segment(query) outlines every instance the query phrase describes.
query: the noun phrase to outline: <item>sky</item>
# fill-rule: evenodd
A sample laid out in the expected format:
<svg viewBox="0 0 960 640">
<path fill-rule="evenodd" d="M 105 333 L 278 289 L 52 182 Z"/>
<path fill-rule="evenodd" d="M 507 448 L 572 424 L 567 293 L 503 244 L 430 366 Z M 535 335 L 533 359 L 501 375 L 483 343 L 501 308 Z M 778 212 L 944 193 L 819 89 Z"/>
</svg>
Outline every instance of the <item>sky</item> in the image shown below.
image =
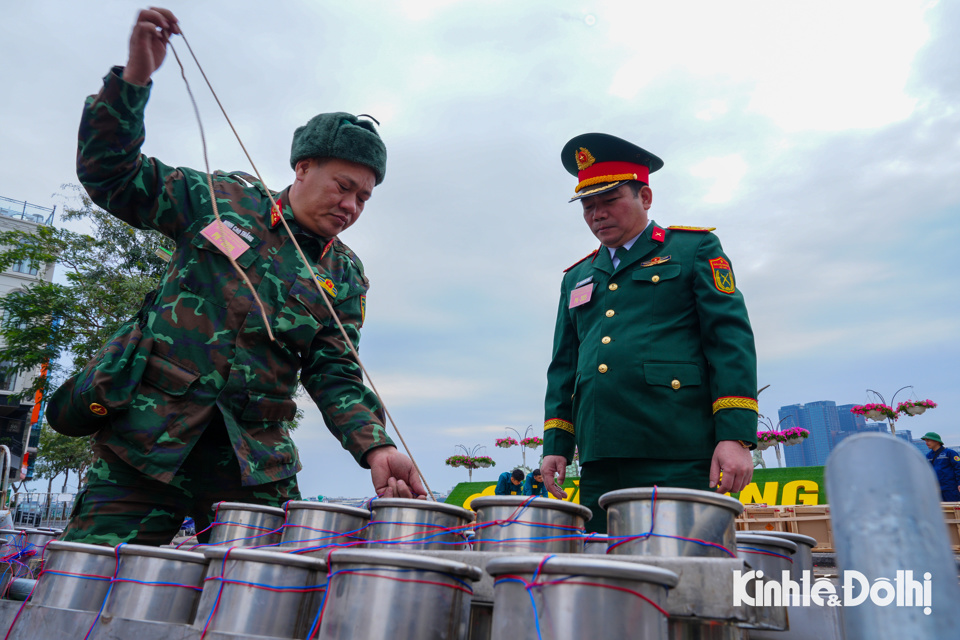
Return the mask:
<svg viewBox="0 0 960 640">
<path fill-rule="evenodd" d="M 358 222 L 341 237 L 362 259 L 371 282 L 360 355 L 433 491 L 445 492 L 468 474 L 443 464 L 459 447 L 483 447 L 498 465 L 473 475 L 488 480 L 520 463 L 519 449 L 497 450 L 494 439 L 518 432 L 542 435 L 543 401 L 562 271 L 598 246 L 575 203 L 568 203 L 576 182 L 560 165 L 560 149 L 574 135 L 598 130 L 625 138 L 664 158 L 665 167 L 651 176 L 656 224 L 716 227 L 747 303 L 757 342 L 761 413 L 775 420 L 780 406 L 814 401 L 869 402 L 868 388 L 898 399 L 933 399 L 939 408 L 898 422 L 898 429 L 939 432 L 948 444 L 960 444 L 958 361 L 960 357 L 960 269 L 949 255 L 960 242 L 960 2 L 880 1 L 607 2 L 404 0 L 385 2 L 196 2 L 169 4 L 268 186 L 279 191 L 293 179 L 288 160 L 291 132 L 319 111 L 365 112 L 377 118 L 388 150 L 388 172 Z M 93 3 L 55 2 L 13 3 L 0 26 L 0 195 L 61 210 L 60 185 L 75 182 L 76 131 L 84 97 L 97 91 L 111 65 L 123 64 L 139 3 L 117 0 Z M 198 127 L 176 61 L 171 55 L 154 77 L 144 152 L 169 164 L 204 168 Z M 314 406 L 304 397 L 305 420 L 294 435 L 305 467 L 299 477 L 303 495 L 366 496 L 373 492 L 367 475 L 328 433 Z M 214 168 L 251 170 L 179 38 L 173 40 L 199 103 Z"/>
</svg>

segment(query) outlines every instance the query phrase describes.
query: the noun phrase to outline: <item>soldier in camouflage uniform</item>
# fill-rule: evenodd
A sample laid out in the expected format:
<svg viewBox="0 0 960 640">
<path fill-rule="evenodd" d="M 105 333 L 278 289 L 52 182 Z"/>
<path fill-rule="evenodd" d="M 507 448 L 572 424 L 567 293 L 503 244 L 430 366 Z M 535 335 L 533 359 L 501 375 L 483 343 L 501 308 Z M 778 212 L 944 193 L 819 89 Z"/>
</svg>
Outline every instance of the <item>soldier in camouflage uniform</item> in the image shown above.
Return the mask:
<svg viewBox="0 0 960 640">
<path fill-rule="evenodd" d="M 131 360 L 140 382 L 119 403 L 93 388 L 68 390 L 51 408 L 51 424 L 72 425 L 99 421 L 95 442 L 96 457 L 63 539 L 100 544 L 134 543 L 160 545 L 169 542 L 188 512 L 196 517 L 198 530 L 210 523 L 212 503 L 222 500 L 281 506 L 287 499 L 300 499 L 295 476 L 302 466 L 284 422 L 293 419 L 298 378 L 317 404 L 329 429 L 364 468 L 370 468 L 376 492 L 384 496 L 409 497 L 426 493 L 408 457 L 398 452 L 384 430 L 383 410 L 373 393 L 363 385 L 360 370 L 268 199 L 266 187 L 248 175 L 215 173 L 214 184 L 222 224 L 235 233 L 236 259 L 262 300 L 276 341 L 271 342 L 252 293 L 231 266 L 211 229 L 217 230 L 205 173 L 166 165 L 139 153 L 145 136 L 143 118 L 151 76 L 163 61 L 168 38 L 179 29 L 169 10 L 142 10 L 132 33 L 128 66 L 111 70 L 100 93 L 87 99 L 80 128 L 77 175 L 95 202 L 134 227 L 155 229 L 175 240 L 177 248 L 157 290 L 99 356 L 126 364 L 115 345 L 135 345 Z M 385 171 L 386 150 L 372 124 L 344 112 L 317 116 L 295 132 L 291 159 L 296 181 L 275 198 L 354 344 L 359 340 L 368 285 L 361 262 L 336 235 L 354 223 Z M 98 388 L 131 387 L 131 380 L 113 379 Z"/>
</svg>

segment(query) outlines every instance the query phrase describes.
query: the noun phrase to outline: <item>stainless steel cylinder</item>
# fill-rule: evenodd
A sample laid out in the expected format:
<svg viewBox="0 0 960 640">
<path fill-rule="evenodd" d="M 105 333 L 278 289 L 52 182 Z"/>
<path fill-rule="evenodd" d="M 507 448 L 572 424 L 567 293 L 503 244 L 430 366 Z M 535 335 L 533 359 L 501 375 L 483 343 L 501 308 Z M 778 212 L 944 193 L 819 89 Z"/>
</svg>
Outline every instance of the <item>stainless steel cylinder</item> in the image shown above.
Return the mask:
<svg viewBox="0 0 960 640">
<path fill-rule="evenodd" d="M 941 507 L 939 486 L 930 464 L 916 448 L 887 434 L 857 434 L 845 439 L 834 449 L 827 461 L 825 473 L 841 587 L 849 583 L 849 592 L 837 591 L 843 600 L 841 615 L 845 638 L 900 639 L 928 640 L 957 637 L 957 605 L 960 601 L 956 561 L 951 549 Z"/>
<path fill-rule="evenodd" d="M 586 554 L 606 554 L 609 546 L 609 536 L 606 534 L 591 533 L 585 535 L 583 553 Z"/>
<path fill-rule="evenodd" d="M 473 583 L 482 577 L 480 568 L 458 562 L 417 555 L 377 550 L 346 549 L 332 552 L 329 583 L 318 636 L 319 640 L 392 640 L 402 638 L 422 640 L 457 640 L 466 637 Z"/>
<path fill-rule="evenodd" d="M 116 569 L 117 560 L 114 548 L 103 546 L 70 542 L 52 541 L 46 547 L 44 571 L 39 575 L 31 600 L 32 604 L 55 608 L 85 611 L 98 611 L 102 606 Z"/>
<path fill-rule="evenodd" d="M 471 507 L 476 513 L 476 536 L 473 547 L 478 551 L 568 553 L 583 553 L 583 534 L 585 522 L 593 515 L 588 508 L 564 501 L 540 497 L 518 496 L 485 496 L 472 499 Z"/>
<path fill-rule="evenodd" d="M 757 572 L 756 578 L 746 583 L 746 594 L 751 598 L 762 596 L 761 601 L 767 597 L 765 587 L 763 593 L 758 593 L 763 582 L 774 582 L 779 584 L 780 603 L 765 601 L 754 606 L 750 622 L 740 625 L 746 628 L 781 630 L 787 629 L 787 617 L 786 608 L 791 597 L 784 587 L 787 579 L 792 579 L 792 555 L 797 551 L 797 544 L 788 540 L 772 536 L 757 535 L 751 532 L 736 532 L 738 556 L 748 565 L 749 569 Z M 799 590 L 801 583 L 798 582 L 796 596 L 799 605 Z M 812 575 L 807 581 L 812 581 Z"/>
<path fill-rule="evenodd" d="M 813 562 L 812 550 L 817 544 L 817 540 L 810 536 L 795 533 L 761 530 L 763 531 L 751 531 L 750 534 L 761 535 L 767 535 L 791 541 L 797 545 L 797 550 L 792 556 L 793 562 L 791 566 L 791 578 L 796 581 L 802 580 L 803 571 L 808 571 L 812 580 Z"/>
<path fill-rule="evenodd" d="M 122 545 L 118 550 L 120 560 L 117 578 L 104 606 L 104 614 L 124 619 L 184 624 L 192 622 L 199 599 L 208 560 L 203 554 L 164 548 L 136 545 Z"/>
<path fill-rule="evenodd" d="M 37 550 L 38 554 L 42 553 L 44 546 L 51 541 L 55 540 L 59 537 L 59 533 L 51 530 L 33 529 L 28 529 L 23 531 L 25 545 L 33 545 Z"/>
<path fill-rule="evenodd" d="M 280 542 L 282 528 L 285 518 L 284 510 L 280 508 L 253 504 L 225 502 L 221 502 L 216 505 L 216 519 L 212 528 L 208 545 L 212 546 L 217 545 L 235 547 L 252 547 L 274 545 Z"/>
<path fill-rule="evenodd" d="M 644 640 L 666 640 L 668 631 L 667 616 L 657 608 L 665 604 L 668 589 L 675 587 L 679 581 L 677 574 L 665 569 L 613 560 L 525 555 L 495 558 L 487 563 L 486 571 L 494 577 L 494 605 L 491 640 L 508 640 L 546 638 L 553 640 L 581 640 L 585 638 L 636 638 Z"/>
<path fill-rule="evenodd" d="M 778 581 L 781 580 L 783 570 L 788 572 L 788 576 L 792 574 L 792 556 L 797 550 L 797 544 L 783 538 L 772 536 L 760 536 L 750 532 L 736 532 L 737 554 L 751 569 L 764 572 L 765 576 Z"/>
<path fill-rule="evenodd" d="M 607 512 L 610 555 L 645 555 L 667 557 L 732 557 L 736 556 L 735 541 L 735 519 L 743 510 L 743 505 L 736 499 L 711 492 L 677 488 L 658 488 L 635 488 L 613 491 L 601 496 L 599 503 Z"/>
<path fill-rule="evenodd" d="M 467 550 L 467 545 L 465 533 L 474 517 L 472 512 L 454 505 L 422 500 L 394 498 L 382 498 L 371 501 L 372 514 L 367 534 L 367 548 L 391 548 L 398 551 L 414 549 L 456 550 Z"/>
<path fill-rule="evenodd" d="M 195 629 L 252 636 L 265 636 L 273 638 L 304 638 L 310 622 L 318 609 L 326 579 L 326 562 L 318 558 L 312 558 L 270 551 L 216 547 L 204 549 L 203 553 L 209 560 L 204 580 L 204 585 L 193 624 Z"/>
<path fill-rule="evenodd" d="M 367 526 L 370 519 L 370 511 L 343 505 L 304 501 L 290 501 L 285 504 L 286 516 L 280 543 L 275 550 L 287 552 L 296 551 L 300 555 L 316 555 L 324 557 L 328 549 L 344 546 L 359 546 L 365 539 Z"/>
</svg>

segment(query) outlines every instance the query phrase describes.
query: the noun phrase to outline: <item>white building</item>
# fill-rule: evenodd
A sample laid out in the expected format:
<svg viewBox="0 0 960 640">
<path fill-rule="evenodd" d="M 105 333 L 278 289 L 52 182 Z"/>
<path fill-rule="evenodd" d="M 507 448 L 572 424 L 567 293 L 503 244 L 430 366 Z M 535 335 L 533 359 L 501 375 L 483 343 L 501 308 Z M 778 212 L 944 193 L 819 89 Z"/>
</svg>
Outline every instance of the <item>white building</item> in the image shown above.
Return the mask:
<svg viewBox="0 0 960 640">
<path fill-rule="evenodd" d="M 35 454 L 39 433 L 39 423 L 35 427 L 31 437 L 31 424 L 35 416 L 33 398 L 23 398 L 19 401 L 13 400 L 10 396 L 30 386 L 35 376 L 41 374 L 39 370 L 17 374 L 5 367 L 5 363 L 0 362 L 0 444 L 7 444 L 13 457 L 10 479 L 18 481 L 23 478 L 22 473 L 24 451 L 29 452 L 28 460 Z M 20 230 L 33 233 L 42 225 L 52 225 L 55 210 L 0 196 L 0 231 Z M 26 262 L 20 262 L 0 274 L 0 298 L 21 289 L 26 285 L 43 280 L 52 282 L 55 264 L 48 264 L 36 269 Z"/>
</svg>

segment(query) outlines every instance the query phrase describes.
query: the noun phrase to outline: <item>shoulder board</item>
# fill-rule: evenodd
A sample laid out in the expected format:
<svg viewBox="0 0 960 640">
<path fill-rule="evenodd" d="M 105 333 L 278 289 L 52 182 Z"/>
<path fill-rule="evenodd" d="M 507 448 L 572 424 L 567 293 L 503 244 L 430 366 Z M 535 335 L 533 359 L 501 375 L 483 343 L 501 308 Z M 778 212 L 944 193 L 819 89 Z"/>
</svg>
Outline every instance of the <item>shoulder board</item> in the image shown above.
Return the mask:
<svg viewBox="0 0 960 640">
<path fill-rule="evenodd" d="M 564 273 L 568 272 L 573 268 L 589 258 L 591 258 L 597 254 L 599 250 L 594 250 L 583 258 L 579 260 L 569 267 L 564 269 Z"/>
<path fill-rule="evenodd" d="M 338 239 L 336 239 L 333 244 L 333 248 L 335 252 L 342 254 L 348 258 L 360 272 L 361 277 L 365 277 L 363 265 L 359 258 L 348 246 Z"/>
<path fill-rule="evenodd" d="M 669 230 L 687 231 L 692 232 L 701 232 L 703 233 L 715 231 L 716 227 L 704 227 L 682 226 L 670 226 L 666 228 Z"/>
<path fill-rule="evenodd" d="M 247 173 L 240 171 L 233 171 L 226 174 L 237 181 L 247 188 L 254 187 L 265 196 L 267 195 L 267 189 L 257 178 Z M 274 193 L 275 197 L 278 194 Z"/>
</svg>

